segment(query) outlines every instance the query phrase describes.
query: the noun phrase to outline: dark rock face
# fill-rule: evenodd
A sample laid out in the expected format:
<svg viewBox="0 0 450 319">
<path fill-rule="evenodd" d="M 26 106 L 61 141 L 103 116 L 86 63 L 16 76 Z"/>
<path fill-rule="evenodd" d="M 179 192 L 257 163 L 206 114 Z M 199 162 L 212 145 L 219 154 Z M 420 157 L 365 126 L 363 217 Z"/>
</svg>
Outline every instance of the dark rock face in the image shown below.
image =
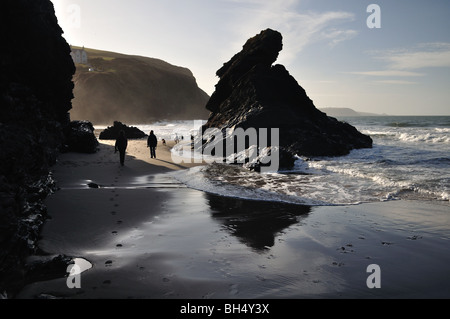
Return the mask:
<svg viewBox="0 0 450 319">
<path fill-rule="evenodd" d="M 147 137 L 146 133 L 143 132 L 137 128 L 132 126 L 128 126 L 120 122 L 116 121 L 115 121 L 113 126 L 109 127 L 108 128 L 101 132 L 99 138 L 102 140 L 116 140 L 119 135 L 119 133 L 122 129 L 125 133 L 125 136 L 129 139 L 141 139 Z"/>
<path fill-rule="evenodd" d="M 0 293 L 6 292 L 11 297 L 25 282 L 26 272 L 24 263 L 25 257 L 36 252 L 40 229 L 46 217 L 46 209 L 43 203 L 44 198 L 55 189 L 48 168 L 55 163 L 59 148 L 64 142 L 64 128 L 69 122 L 68 112 L 71 106 L 73 84 L 71 80 L 75 70 L 70 54 L 70 47 L 62 37 L 62 31 L 57 22 L 52 3 L 48 0 L 6 0 L 2 2 L 0 13 L 0 30 L 2 45 L 0 52 L 0 223 Z"/>
<path fill-rule="evenodd" d="M 249 128 L 279 128 L 280 136 L 279 147 L 282 167 L 288 167 L 294 163 L 293 156 L 336 156 L 348 154 L 352 149 L 372 147 L 372 138 L 362 134 L 349 124 L 340 122 L 317 109 L 304 90 L 282 65 L 272 65 L 276 60 L 282 47 L 282 37 L 280 33 L 268 28 L 246 42 L 241 52 L 237 54 L 216 73 L 220 78 L 215 91 L 207 104 L 206 108 L 212 112 L 203 129 L 216 128 L 223 130 L 227 128 L 239 127 L 245 130 Z"/>
<path fill-rule="evenodd" d="M 0 14 L 2 27 L 0 31 L 3 47 L 0 62 L 1 68 L 0 81 L 2 88 L 12 83 L 19 83 L 31 89 L 33 93 L 42 103 L 39 108 L 43 112 L 59 121 L 65 121 L 67 112 L 71 109 L 72 90 L 74 86 L 71 78 L 75 72 L 75 67 L 70 56 L 70 47 L 62 36 L 63 30 L 59 27 L 54 11 L 53 4 L 47 0 L 4 0 L 2 4 L 2 9 Z"/>
<path fill-rule="evenodd" d="M 68 129 L 68 133 L 66 135 L 68 151 L 72 152 L 87 153 L 93 153 L 97 152 L 99 144 L 94 132 L 94 128 L 91 122 L 87 121 L 72 121 Z"/>
</svg>

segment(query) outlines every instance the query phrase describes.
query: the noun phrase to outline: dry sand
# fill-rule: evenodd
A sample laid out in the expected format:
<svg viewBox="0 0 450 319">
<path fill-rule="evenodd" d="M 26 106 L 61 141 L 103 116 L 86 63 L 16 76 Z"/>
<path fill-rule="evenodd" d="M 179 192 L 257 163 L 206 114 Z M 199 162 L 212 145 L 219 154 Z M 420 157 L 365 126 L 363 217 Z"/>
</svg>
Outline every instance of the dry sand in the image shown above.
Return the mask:
<svg viewBox="0 0 450 319">
<path fill-rule="evenodd" d="M 216 196 L 184 187 L 170 176 L 170 171 L 188 168 L 193 165 L 178 165 L 171 162 L 170 145 L 157 147 L 157 159 L 151 159 L 144 140 L 130 141 L 124 168 L 120 166 L 118 155 L 113 152 L 112 142 L 102 142 L 100 152 L 92 155 L 78 154 L 63 154 L 54 168 L 54 177 L 61 189 L 47 199 L 48 212 L 51 218 L 44 226 L 40 248 L 50 254 L 62 254 L 87 260 L 92 267 L 80 274 L 81 289 L 68 289 L 66 277 L 29 284 L 17 298 L 33 298 L 45 296 L 79 299 L 109 298 L 186 299 L 234 299 L 359 298 L 450 298 L 450 213 L 447 206 L 429 202 L 407 201 L 395 201 L 336 207 L 309 207 L 266 202 L 246 201 Z M 379 265 L 381 288 L 368 288 L 366 280 L 371 274 L 366 271 L 370 264 Z M 100 185 L 98 189 L 88 188 L 89 183 Z"/>
</svg>

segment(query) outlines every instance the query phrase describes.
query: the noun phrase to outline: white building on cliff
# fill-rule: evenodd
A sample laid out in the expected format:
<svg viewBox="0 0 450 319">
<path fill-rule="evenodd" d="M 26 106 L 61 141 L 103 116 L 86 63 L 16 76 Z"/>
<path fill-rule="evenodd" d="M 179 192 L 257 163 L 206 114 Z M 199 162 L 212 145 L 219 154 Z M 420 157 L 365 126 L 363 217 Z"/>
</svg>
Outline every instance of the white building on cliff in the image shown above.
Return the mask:
<svg viewBox="0 0 450 319">
<path fill-rule="evenodd" d="M 88 55 L 86 51 L 84 50 L 84 46 L 82 49 L 71 49 L 71 56 L 75 64 L 83 64 L 87 65 L 88 63 Z"/>
</svg>

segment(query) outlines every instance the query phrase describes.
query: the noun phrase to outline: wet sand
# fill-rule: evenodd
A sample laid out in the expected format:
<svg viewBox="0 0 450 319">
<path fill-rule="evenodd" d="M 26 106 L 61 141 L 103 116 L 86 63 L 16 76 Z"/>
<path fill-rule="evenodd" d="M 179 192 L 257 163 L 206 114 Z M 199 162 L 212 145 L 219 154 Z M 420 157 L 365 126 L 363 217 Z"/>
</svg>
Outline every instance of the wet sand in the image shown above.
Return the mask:
<svg viewBox="0 0 450 319">
<path fill-rule="evenodd" d="M 144 140 L 131 141 L 124 167 L 120 167 L 118 155 L 113 152 L 112 142 L 102 142 L 100 152 L 94 155 L 76 154 L 63 154 L 53 171 L 60 190 L 48 198 L 46 202 L 51 219 L 45 225 L 39 245 L 42 250 L 53 255 L 63 254 L 89 261 L 91 267 L 81 273 L 81 289 L 68 289 L 66 277 L 29 284 L 17 297 L 24 298 L 50 297 L 80 299 L 277 299 L 322 298 L 450 298 L 450 214 L 448 204 L 412 201 L 389 201 L 351 206 L 311 207 L 267 202 L 247 201 L 217 196 L 185 187 L 170 176 L 171 171 L 193 166 L 173 164 L 170 154 L 170 145 L 157 147 L 157 160 L 151 159 Z M 379 266 L 381 288 L 367 288 L 368 266 L 374 264 Z M 100 188 L 89 188 L 91 182 Z"/>
</svg>

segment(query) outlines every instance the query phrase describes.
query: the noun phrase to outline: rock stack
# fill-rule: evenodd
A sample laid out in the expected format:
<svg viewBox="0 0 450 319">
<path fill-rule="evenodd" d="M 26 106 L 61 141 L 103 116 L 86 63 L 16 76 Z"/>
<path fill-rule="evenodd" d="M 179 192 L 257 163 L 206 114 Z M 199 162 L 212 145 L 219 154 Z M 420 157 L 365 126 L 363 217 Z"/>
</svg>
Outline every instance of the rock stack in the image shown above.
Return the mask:
<svg viewBox="0 0 450 319">
<path fill-rule="evenodd" d="M 209 119 L 202 129 L 215 128 L 224 131 L 229 128 L 241 128 L 245 130 L 249 128 L 279 128 L 279 148 L 282 159 L 281 166 L 288 167 L 293 165 L 295 156 L 333 156 L 346 155 L 353 149 L 372 147 L 372 139 L 368 136 L 364 135 L 351 125 L 339 121 L 318 110 L 304 90 L 282 65 L 273 65 L 283 47 L 281 34 L 268 28 L 247 41 L 241 52 L 237 53 L 233 58 L 217 71 L 217 75 L 220 79 L 206 107 L 211 113 Z"/>
</svg>

